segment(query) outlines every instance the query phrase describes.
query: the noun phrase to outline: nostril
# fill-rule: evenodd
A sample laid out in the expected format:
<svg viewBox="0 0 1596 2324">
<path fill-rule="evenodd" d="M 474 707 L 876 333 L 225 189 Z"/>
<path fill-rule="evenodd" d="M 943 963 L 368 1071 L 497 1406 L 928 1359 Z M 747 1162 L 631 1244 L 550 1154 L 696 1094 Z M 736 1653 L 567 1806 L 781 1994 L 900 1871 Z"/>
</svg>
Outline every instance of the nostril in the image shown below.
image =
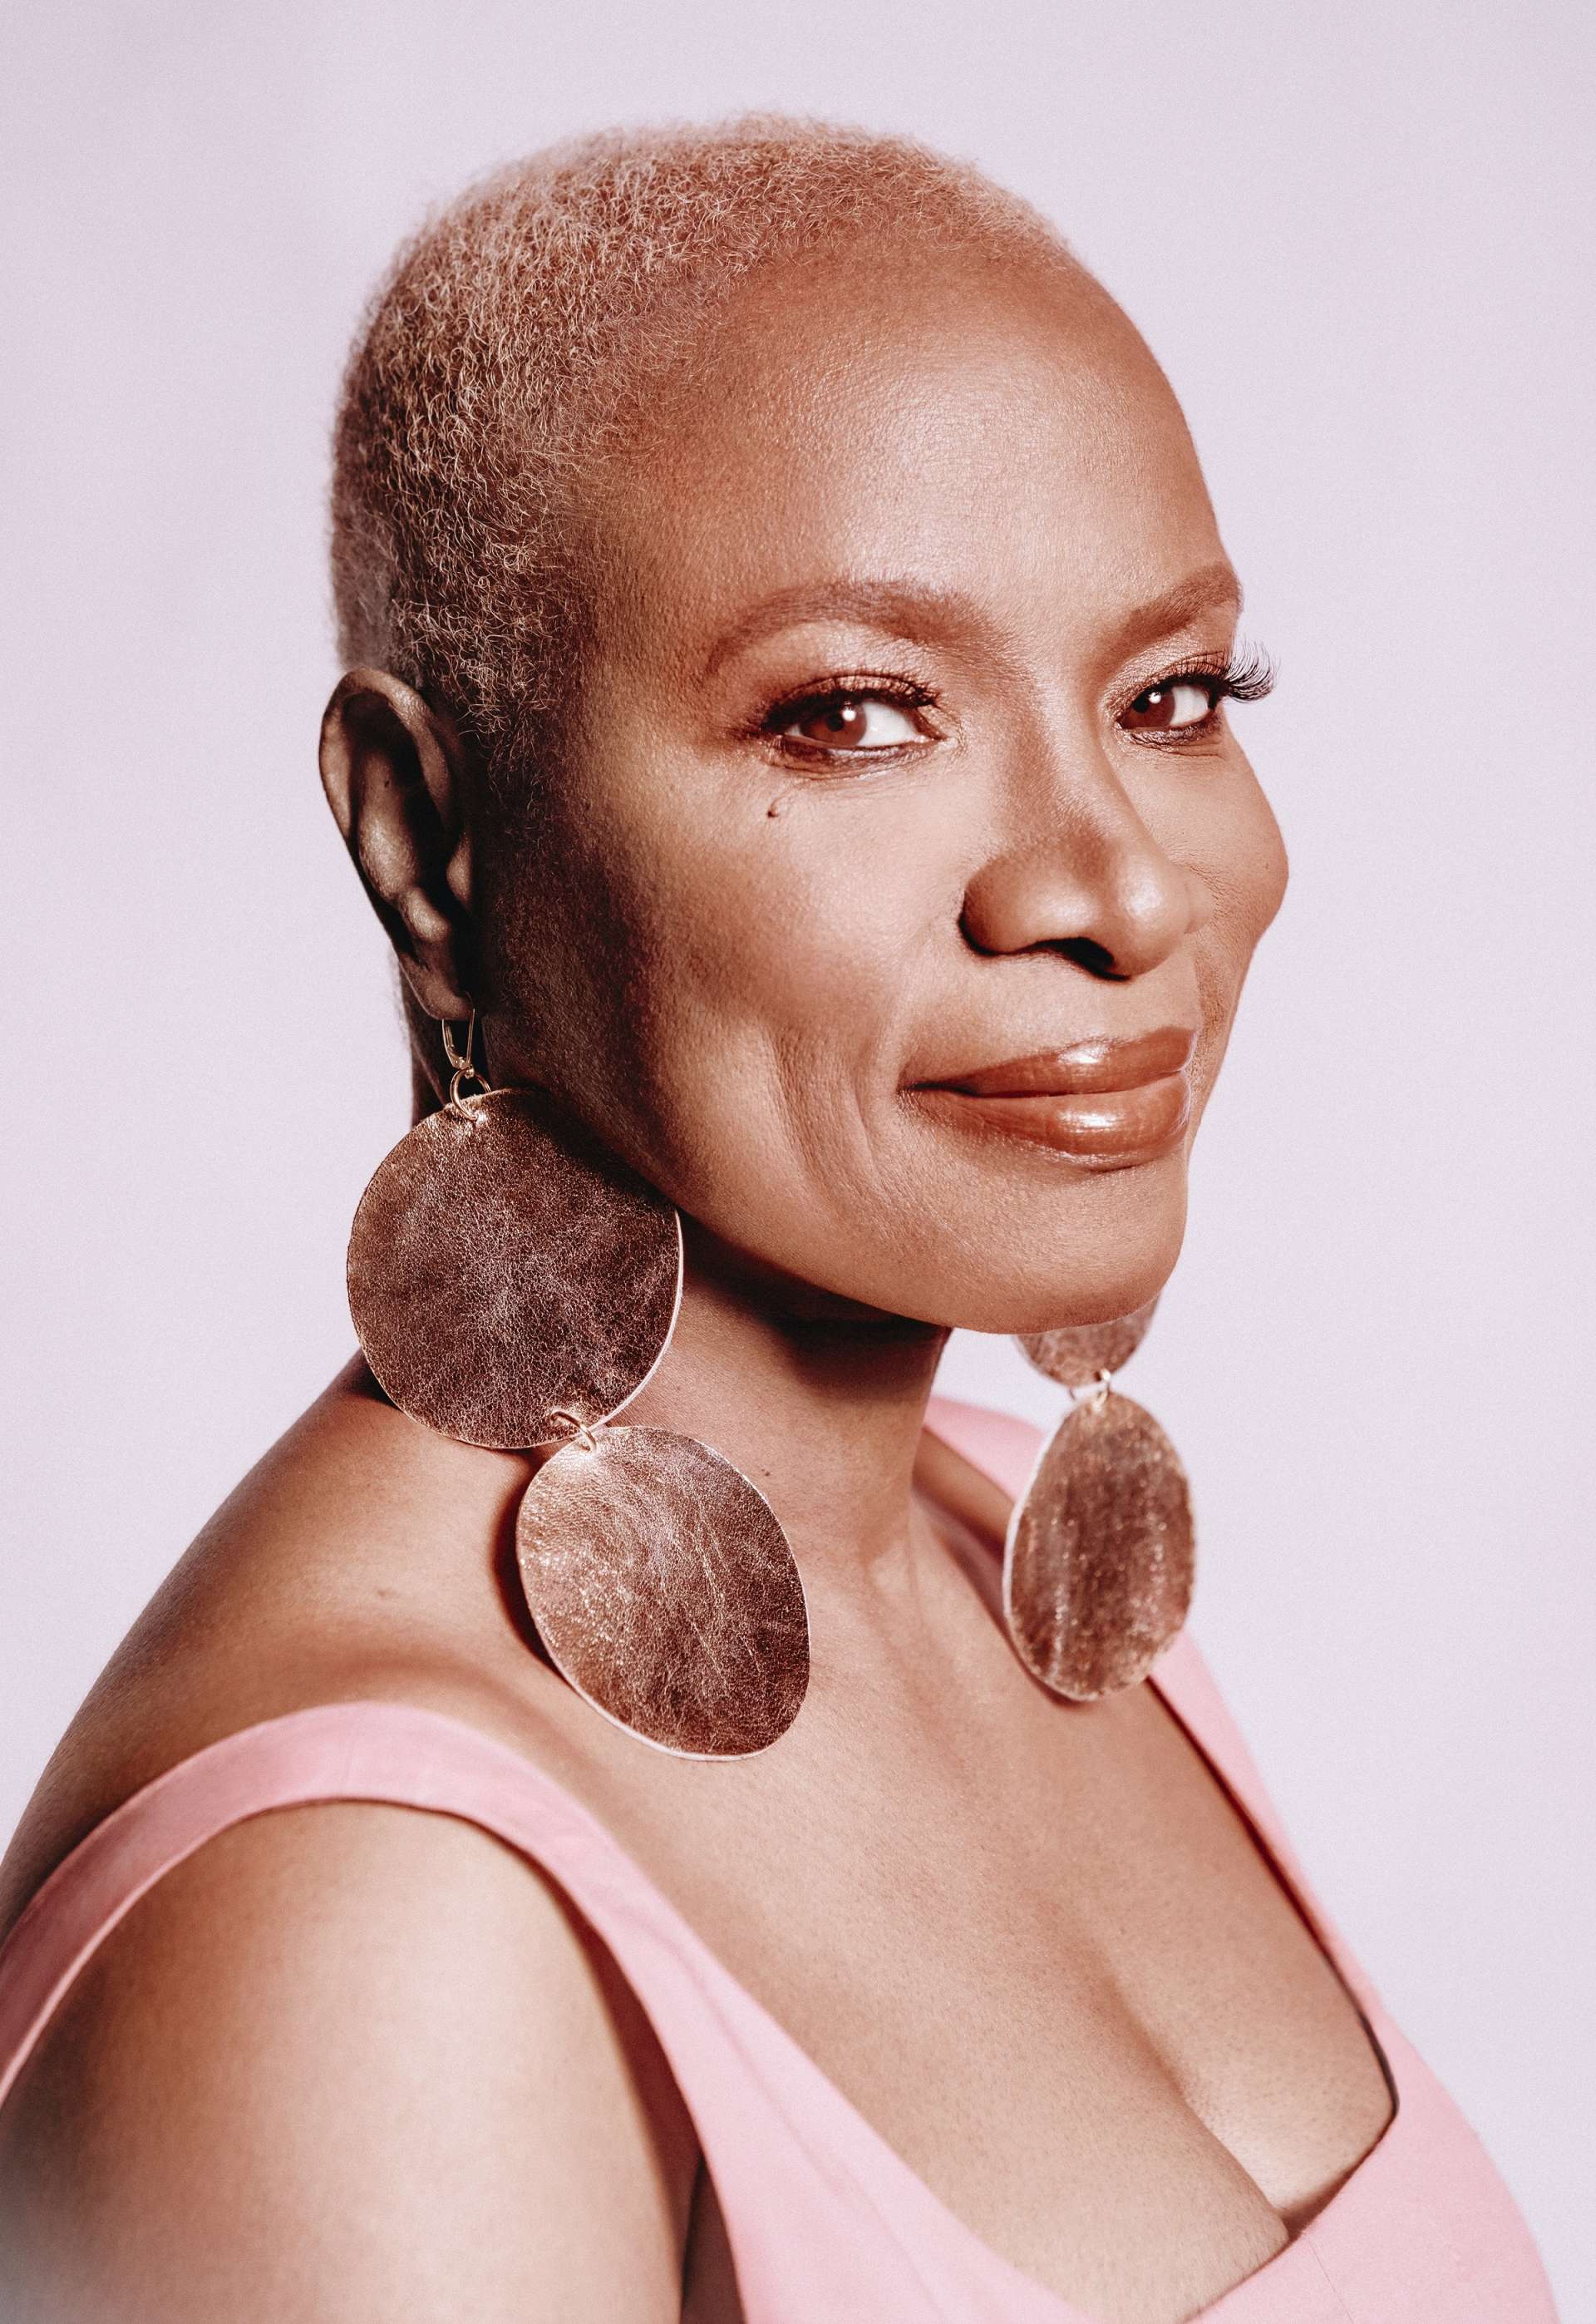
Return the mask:
<svg viewBox="0 0 1596 2324">
<path fill-rule="evenodd" d="M 1095 806 L 1098 828 L 1068 830 L 1054 843 L 1034 843 L 995 853 L 967 878 L 959 924 L 964 941 L 984 956 L 1010 956 L 1043 951 L 1059 954 L 1100 981 L 1129 982 L 1163 961 L 1197 923 L 1188 873 L 1137 820 L 1124 802 L 1111 799 Z"/>
<path fill-rule="evenodd" d="M 1063 938 L 1042 938 L 1019 950 L 1056 953 L 1074 962 L 1092 975 L 1105 981 L 1126 981 L 1133 972 L 1121 968 L 1112 949 L 1096 940 L 1084 936 Z M 960 921 L 960 931 L 968 944 L 977 952 L 992 954 L 997 948 L 978 941 L 965 915 Z"/>
<path fill-rule="evenodd" d="M 1085 936 L 1050 940 L 1037 948 L 1058 952 L 1099 978 L 1124 981 L 1127 973 L 1119 967 L 1113 953 L 1105 945 L 1091 938 Z"/>
</svg>

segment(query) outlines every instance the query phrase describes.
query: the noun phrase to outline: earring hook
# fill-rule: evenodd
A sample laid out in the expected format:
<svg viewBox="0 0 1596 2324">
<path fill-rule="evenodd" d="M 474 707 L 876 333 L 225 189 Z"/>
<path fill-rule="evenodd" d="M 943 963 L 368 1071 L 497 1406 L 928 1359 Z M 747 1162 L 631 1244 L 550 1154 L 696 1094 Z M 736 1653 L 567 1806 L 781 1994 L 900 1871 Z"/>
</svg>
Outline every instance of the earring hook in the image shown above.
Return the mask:
<svg viewBox="0 0 1596 2324">
<path fill-rule="evenodd" d="M 463 1055 L 457 1049 L 454 1039 L 451 1019 L 440 1019 L 443 1045 L 452 1072 L 447 1102 L 452 1111 L 463 1120 L 471 1119 L 460 1092 L 466 1082 L 474 1082 L 482 1094 L 491 1093 L 491 1085 L 473 1062 L 472 1056 L 477 1021 L 477 1010 L 472 1005 L 467 1024 Z"/>
</svg>

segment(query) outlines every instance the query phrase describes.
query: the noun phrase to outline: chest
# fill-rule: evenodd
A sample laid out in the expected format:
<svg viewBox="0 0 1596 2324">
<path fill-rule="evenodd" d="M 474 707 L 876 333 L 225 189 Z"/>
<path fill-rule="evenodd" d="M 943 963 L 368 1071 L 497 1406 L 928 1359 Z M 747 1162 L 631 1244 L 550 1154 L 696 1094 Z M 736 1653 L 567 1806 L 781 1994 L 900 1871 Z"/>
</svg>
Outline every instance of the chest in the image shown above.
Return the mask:
<svg viewBox="0 0 1596 2324">
<path fill-rule="evenodd" d="M 1353 2002 L 1209 1767 L 1146 1689 L 1086 1714 L 1044 1706 L 1038 1733 L 1016 1736 L 1011 1768 L 985 1750 L 961 1764 L 891 1746 L 816 1754 L 803 1780 L 729 1786 L 703 1815 L 654 1822 L 654 1870 L 718 1956 L 951 2212 L 993 2249 L 1104 2324 L 1175 2324 L 1270 2259 L 1360 2161 L 1390 2121 L 1392 2101 L 1378 2054 Z"/>
</svg>

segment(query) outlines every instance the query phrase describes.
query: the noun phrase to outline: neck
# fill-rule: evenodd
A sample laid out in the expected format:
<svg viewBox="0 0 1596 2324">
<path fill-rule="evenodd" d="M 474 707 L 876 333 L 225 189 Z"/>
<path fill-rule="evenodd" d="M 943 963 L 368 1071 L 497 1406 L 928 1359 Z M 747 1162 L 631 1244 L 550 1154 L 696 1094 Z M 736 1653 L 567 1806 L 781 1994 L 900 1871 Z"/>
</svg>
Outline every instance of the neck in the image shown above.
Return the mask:
<svg viewBox="0 0 1596 2324">
<path fill-rule="evenodd" d="M 684 1216 L 686 1280 L 675 1333 L 662 1365 L 618 1421 L 672 1429 L 698 1437 L 735 1463 L 768 1499 L 808 1576 L 825 1567 L 862 1579 L 909 1555 L 919 1536 L 911 1489 L 922 1427 L 948 1327 L 887 1314 L 793 1281 L 730 1250 Z"/>
</svg>

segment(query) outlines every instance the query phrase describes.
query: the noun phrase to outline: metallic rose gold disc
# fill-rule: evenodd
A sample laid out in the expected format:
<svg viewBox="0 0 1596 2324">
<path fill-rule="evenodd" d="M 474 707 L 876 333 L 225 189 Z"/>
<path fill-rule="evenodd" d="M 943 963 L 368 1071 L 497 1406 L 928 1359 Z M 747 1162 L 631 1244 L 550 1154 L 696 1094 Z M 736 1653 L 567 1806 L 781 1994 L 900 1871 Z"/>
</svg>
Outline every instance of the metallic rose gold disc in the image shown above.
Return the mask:
<svg viewBox="0 0 1596 2324">
<path fill-rule="evenodd" d="M 530 1611 L 549 1656 L 575 1690 L 609 1719 L 654 1745 L 687 1757 L 747 1757 L 776 1741 L 796 1716 L 809 1683 L 809 1632 L 804 1591 L 784 1532 L 768 1503 L 738 1468 L 695 1438 L 652 1427 L 619 1426 L 563 1446 L 543 1465 L 522 1499 L 517 1526 L 518 1558 Z"/>
<path fill-rule="evenodd" d="M 1072 1388 L 1084 1388 L 1097 1379 L 1102 1370 L 1115 1371 L 1132 1356 L 1144 1335 L 1158 1303 L 1156 1297 L 1127 1316 L 1082 1326 L 1061 1326 L 1032 1335 L 1014 1335 L 1032 1363 L 1050 1378 Z"/>
<path fill-rule="evenodd" d="M 1003 1599 L 1010 1632 L 1022 1660 L 1052 1692 L 1086 1702 L 1138 1682 L 1179 1630 L 1188 1611 L 1194 1574 L 1194 1528 L 1187 1479 L 1170 1441 L 1150 1414 L 1132 1400 L 1111 1392 L 1075 1406 L 1042 1450 L 1026 1489 L 1011 1513 L 1005 1545 Z"/>
<path fill-rule="evenodd" d="M 539 1091 L 503 1089 L 464 1101 L 463 1114 L 446 1105 L 414 1128 L 380 1164 L 356 1211 L 348 1250 L 347 1286 L 354 1326 L 373 1375 L 392 1401 L 417 1419 L 472 1444 L 501 1448 L 530 1447 L 567 1433 L 556 1409 L 591 1425 L 623 1408 L 652 1372 L 667 1347 L 682 1296 L 683 1239 L 675 1206 Z"/>
</svg>

